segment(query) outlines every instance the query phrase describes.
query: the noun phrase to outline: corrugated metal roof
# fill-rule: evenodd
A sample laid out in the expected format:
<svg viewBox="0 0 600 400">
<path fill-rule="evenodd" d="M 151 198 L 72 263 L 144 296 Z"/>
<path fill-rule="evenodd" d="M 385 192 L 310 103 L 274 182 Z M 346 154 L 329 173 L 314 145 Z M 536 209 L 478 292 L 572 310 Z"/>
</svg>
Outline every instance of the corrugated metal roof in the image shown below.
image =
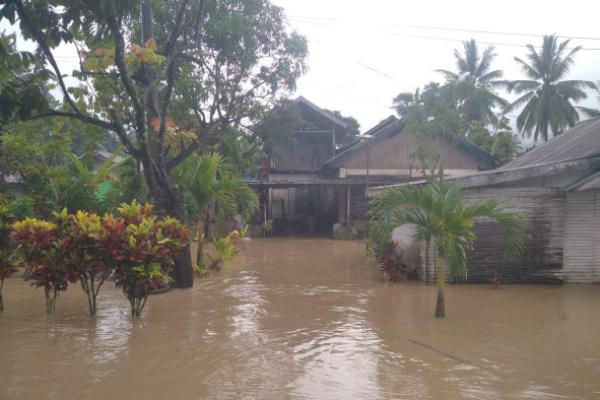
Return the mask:
<svg viewBox="0 0 600 400">
<path fill-rule="evenodd" d="M 600 155 L 600 118 L 594 118 L 580 123 L 568 130 L 545 143 L 535 147 L 534 149 L 515 159 L 501 167 L 500 170 L 508 170 L 544 164 L 548 164 L 584 158 Z"/>
<path fill-rule="evenodd" d="M 600 172 L 596 171 L 587 176 L 580 180 L 564 188 L 565 191 L 569 191 L 578 192 L 597 189 L 600 189 Z"/>
</svg>

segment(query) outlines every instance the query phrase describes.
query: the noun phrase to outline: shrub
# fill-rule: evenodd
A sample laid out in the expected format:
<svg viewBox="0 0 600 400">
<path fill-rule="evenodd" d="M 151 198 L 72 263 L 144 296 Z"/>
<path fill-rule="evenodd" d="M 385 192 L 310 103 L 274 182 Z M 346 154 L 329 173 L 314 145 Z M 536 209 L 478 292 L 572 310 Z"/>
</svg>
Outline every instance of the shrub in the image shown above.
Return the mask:
<svg viewBox="0 0 600 400">
<path fill-rule="evenodd" d="M 122 289 L 130 303 L 133 316 L 140 316 L 146 303 L 148 294 L 154 289 L 168 284 L 170 279 L 169 273 L 175 258 L 188 240 L 188 231 L 180 222 L 173 218 L 167 217 L 160 219 L 152 215 L 152 206 L 148 205 L 143 206 L 135 203 L 125 204 L 119 209 L 120 216 L 116 218 L 108 216 L 104 218 L 103 223 L 105 231 L 104 246 L 114 263 L 115 271 L 116 285 Z"/>
<path fill-rule="evenodd" d="M 25 280 L 32 281 L 33 286 L 44 288 L 46 301 L 46 309 L 48 313 L 54 313 L 56 300 L 60 292 L 65 291 L 72 277 L 62 264 L 63 254 L 61 243 L 62 222 L 60 217 L 55 217 L 61 225 L 51 222 L 30 218 L 17 222 L 13 226 L 13 239 L 20 247 L 25 257 L 23 264 L 25 268 Z"/>
<path fill-rule="evenodd" d="M 211 256 L 210 254 L 206 254 L 209 260 L 209 269 L 216 270 L 220 270 L 223 263 L 229 260 L 236 254 L 237 250 L 236 244 L 231 240 L 232 236 L 228 235 L 227 237 L 214 240 L 214 246 L 216 251 L 216 255 Z"/>
<path fill-rule="evenodd" d="M 25 258 L 22 262 L 26 269 L 25 279 L 33 281 L 33 285 L 45 288 L 47 311 L 53 313 L 58 294 L 67 289 L 69 283 L 79 281 L 87 296 L 90 313 L 95 315 L 97 294 L 105 281 L 114 270 L 117 287 L 121 288 L 130 302 L 133 316 L 139 316 L 145 306 L 148 294 L 155 288 L 168 284 L 170 269 L 181 249 L 188 240 L 187 229 L 178 221 L 172 217 L 159 218 L 153 215 L 152 206 L 134 203 L 121 205 L 118 218 L 108 215 L 101 218 L 96 214 L 78 211 L 74 214 L 68 214 L 65 208 L 61 213 L 55 213 L 51 221 L 28 218 L 13 224 L 12 240 L 19 245 Z"/>
<path fill-rule="evenodd" d="M 97 307 L 97 297 L 101 287 L 112 272 L 113 266 L 112 261 L 105 251 L 103 243 L 107 235 L 100 217 L 96 214 L 79 211 L 74 214 L 62 216 L 66 219 L 62 242 L 64 257 L 63 261 L 70 274 L 81 283 L 82 290 L 86 293 L 90 314 L 95 315 Z"/>
</svg>

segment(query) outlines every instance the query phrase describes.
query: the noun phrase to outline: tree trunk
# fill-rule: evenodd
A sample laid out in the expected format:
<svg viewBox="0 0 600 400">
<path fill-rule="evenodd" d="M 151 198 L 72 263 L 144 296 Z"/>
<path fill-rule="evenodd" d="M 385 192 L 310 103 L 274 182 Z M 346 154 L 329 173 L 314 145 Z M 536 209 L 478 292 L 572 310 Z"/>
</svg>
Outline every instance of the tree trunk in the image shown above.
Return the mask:
<svg viewBox="0 0 600 400">
<path fill-rule="evenodd" d="M 445 263 L 443 259 L 438 257 L 437 260 L 437 297 L 435 315 L 436 318 L 445 318 L 445 292 L 444 294 L 445 286 Z"/>
<path fill-rule="evenodd" d="M 425 255 L 424 259 L 425 265 L 425 281 L 426 285 L 429 285 L 431 276 L 430 275 L 430 258 L 431 238 L 426 239 L 425 250 Z"/>
<path fill-rule="evenodd" d="M 2 312 L 4 311 L 3 300 L 2 292 L 4 280 L 2 278 L 0 281 L 0 312 Z"/>
<path fill-rule="evenodd" d="M 204 253 L 203 255 L 204 247 L 204 231 L 203 214 L 198 220 L 197 225 L 197 250 L 196 265 L 203 267 L 204 265 Z"/>
<path fill-rule="evenodd" d="M 45 288 L 46 308 L 47 313 L 50 314 L 54 313 L 55 309 L 56 301 L 59 293 L 57 289 L 55 288 Z"/>
<path fill-rule="evenodd" d="M 157 189 L 158 193 L 154 193 L 153 196 L 157 201 L 164 212 L 169 215 L 181 221 L 184 221 L 184 213 L 182 195 L 180 190 L 176 186 L 172 184 L 171 179 L 168 174 L 161 177 L 164 178 L 157 182 Z M 175 282 L 173 287 L 182 288 L 189 288 L 193 286 L 193 270 L 189 240 L 182 249 L 178 257 L 176 258 L 172 273 L 172 276 Z"/>
</svg>

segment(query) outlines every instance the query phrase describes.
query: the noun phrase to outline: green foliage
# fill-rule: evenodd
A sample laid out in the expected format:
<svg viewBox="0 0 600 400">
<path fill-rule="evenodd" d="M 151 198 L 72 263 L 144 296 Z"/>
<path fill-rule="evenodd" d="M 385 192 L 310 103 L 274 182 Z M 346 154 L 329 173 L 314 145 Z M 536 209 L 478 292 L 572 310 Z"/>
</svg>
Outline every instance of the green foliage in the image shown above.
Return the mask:
<svg viewBox="0 0 600 400">
<path fill-rule="evenodd" d="M 94 163 L 99 153 L 99 141 L 104 140 L 105 134 L 79 124 L 57 119 L 42 121 L 33 121 L 11 124 L 7 126 L 0 145 L 0 164 L 1 178 L 18 179 L 17 191 L 11 187 L 7 188 L 13 198 L 10 207 L 19 218 L 36 215 L 49 218 L 53 209 L 67 208 L 71 211 L 80 210 L 94 211 L 99 213 L 112 212 L 122 200 L 120 185 L 111 177 L 117 174 L 119 167 L 115 161 L 122 151 L 122 147 L 118 149 L 95 169 Z"/>
<path fill-rule="evenodd" d="M 18 79 L 5 80 L 8 101 L 0 116 L 3 122 L 25 119 L 60 116 L 116 134 L 127 151 L 141 166 L 148 194 L 163 211 L 178 218 L 184 218 L 182 194 L 169 173 L 197 149 L 207 150 L 220 143 L 223 135 L 229 128 L 256 124 L 275 101 L 295 89 L 297 79 L 306 69 L 307 44 L 304 38 L 287 28 L 282 8 L 263 0 L 220 0 L 202 1 L 168 0 L 147 1 L 119 0 L 91 1 L 67 0 L 35 1 L 10 0 L 0 8 L 0 18 L 18 26 L 20 35 L 37 45 L 36 64 L 7 69 L 14 74 L 36 76 L 31 86 L 39 94 L 31 96 Z M 74 57 L 82 57 L 79 69 L 73 72 L 69 81 L 56 61 L 60 48 L 75 48 Z M 191 284 L 192 270 L 188 258 L 180 258 L 177 268 L 178 285 L 185 288 Z M 56 103 L 43 94 L 59 89 L 63 100 Z"/>
<path fill-rule="evenodd" d="M 521 143 L 517 135 L 513 134 L 507 118 L 503 117 L 500 122 L 499 127 L 494 136 L 494 141 L 490 151 L 492 155 L 502 162 L 506 162 L 514 158 L 519 152 L 521 147 Z"/>
<path fill-rule="evenodd" d="M 238 251 L 237 247 L 230 237 L 225 237 L 213 240 L 214 245 L 216 254 L 213 255 L 209 254 L 207 255 L 209 263 L 208 265 L 208 269 L 213 270 L 220 270 L 223 264 L 233 258 L 233 257 Z"/>
<path fill-rule="evenodd" d="M 66 210 L 59 214 L 55 215 L 52 222 L 30 218 L 14 223 L 12 236 L 14 241 L 19 245 L 24 257 L 25 277 L 26 281 L 32 281 L 32 286 L 43 287 L 46 300 L 46 309 L 48 313 L 54 313 L 56 301 L 59 294 L 67 289 L 69 282 L 73 281 L 73 277 L 63 264 L 64 250 L 61 244 L 61 235 L 66 215 Z"/>
<path fill-rule="evenodd" d="M 399 225 L 410 223 L 418 226 L 417 240 L 433 239 L 437 252 L 448 264 L 451 276 L 465 278 L 467 274 L 467 261 L 466 252 L 472 245 L 475 238 L 473 230 L 474 218 L 491 218 L 498 222 L 503 231 L 505 240 L 505 256 L 509 259 L 518 255 L 524 248 L 529 238 L 527 218 L 523 214 L 507 211 L 506 206 L 502 200 L 494 198 L 468 205 L 464 204 L 461 187 L 457 185 L 446 186 L 441 179 L 423 187 L 395 187 L 386 190 L 371 201 L 369 237 L 378 257 L 384 254 L 392 230 Z"/>
<path fill-rule="evenodd" d="M 234 168 L 221 156 L 215 153 L 198 156 L 194 155 L 181 164 L 173 173 L 177 182 L 196 200 L 197 208 L 201 214 L 196 217 L 200 217 L 207 211 L 207 207 L 213 206 L 216 218 L 220 220 L 232 219 L 238 213 L 248 218 L 255 209 L 257 204 L 257 200 L 255 192 L 241 180 Z"/>
<path fill-rule="evenodd" d="M 133 316 L 140 316 L 150 292 L 168 284 L 170 279 L 169 272 L 177 255 L 188 240 L 187 229 L 175 219 L 170 217 L 158 218 L 153 215 L 153 207 L 147 204 L 143 206 L 134 202 L 130 204 L 123 204 L 119 209 L 119 217 L 115 218 L 109 216 L 104 218 L 104 226 L 106 231 L 105 246 L 111 256 L 114 267 L 114 274 L 117 287 L 122 288 L 130 303 Z"/>
<path fill-rule="evenodd" d="M 23 256 L 22 262 L 26 269 L 25 277 L 38 287 L 44 287 L 48 312 L 54 312 L 57 295 L 66 290 L 70 282 L 79 281 L 88 299 L 90 314 L 96 313 L 96 299 L 100 289 L 107 278 L 114 272 L 117 287 L 122 288 L 131 304 L 133 316 L 139 316 L 151 291 L 167 284 L 170 280 L 169 273 L 174 259 L 188 240 L 187 229 L 178 221 L 170 217 L 159 218 L 153 215 L 152 205 L 135 203 L 123 204 L 119 209 L 119 216 L 106 215 L 102 218 L 96 214 L 79 211 L 70 215 L 65 208 L 61 213 L 54 213 L 50 221 L 29 218 L 12 224 L 12 240 L 19 245 Z"/>
<path fill-rule="evenodd" d="M 108 252 L 102 242 L 107 235 L 100 217 L 96 214 L 78 211 L 74 214 L 70 214 L 65 217 L 60 243 L 64 257 L 61 261 L 65 268 L 74 279 L 80 281 L 82 289 L 87 297 L 90 314 L 95 315 L 97 307 L 96 299 L 103 284 L 112 272 L 113 266 Z"/>
<path fill-rule="evenodd" d="M 587 98 L 586 89 L 597 89 L 596 85 L 592 81 L 574 80 L 564 80 L 574 62 L 574 56 L 582 47 L 578 46 L 568 50 L 569 40 L 560 42 L 555 35 L 548 35 L 543 38 L 541 50 L 537 50 L 532 44 L 528 45 L 527 62 L 515 56 L 516 61 L 528 79 L 506 82 L 507 88 L 519 97 L 506 108 L 505 112 L 522 109 L 517 119 L 517 125 L 522 134 L 528 137 L 533 136 L 534 141 L 541 139 L 545 142 L 550 138 L 550 134 L 556 135 L 562 133 L 566 128 L 571 127 L 579 120 L 579 115 L 573 103 Z"/>
<path fill-rule="evenodd" d="M 0 312 L 4 311 L 4 306 L 2 292 L 4 280 L 9 277 L 17 271 L 20 261 L 17 249 L 9 239 L 9 235 L 11 231 L 11 225 L 14 220 L 14 218 L 4 200 L 0 199 Z"/>
</svg>

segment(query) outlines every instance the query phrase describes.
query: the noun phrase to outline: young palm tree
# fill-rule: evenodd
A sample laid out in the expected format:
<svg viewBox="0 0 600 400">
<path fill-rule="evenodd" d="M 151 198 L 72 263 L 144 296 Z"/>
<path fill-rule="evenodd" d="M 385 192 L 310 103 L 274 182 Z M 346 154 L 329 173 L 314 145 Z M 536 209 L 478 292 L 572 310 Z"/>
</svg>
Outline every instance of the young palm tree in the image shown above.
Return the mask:
<svg viewBox="0 0 600 400">
<path fill-rule="evenodd" d="M 592 81 L 576 80 L 564 80 L 574 62 L 574 57 L 581 47 L 568 48 L 569 40 L 559 42 L 555 35 L 546 35 L 543 39 L 542 47 L 539 51 L 530 44 L 528 46 L 527 62 L 517 57 L 515 59 L 528 79 L 506 82 L 509 91 L 515 93 L 520 96 L 505 109 L 505 113 L 523 107 L 517 119 L 517 125 L 522 134 L 529 136 L 533 134 L 534 142 L 541 138 L 547 142 L 550 131 L 555 135 L 559 134 L 565 129 L 574 125 L 579 121 L 579 115 L 573 103 L 587 98 L 586 89 L 595 89 L 596 85 Z"/>
<path fill-rule="evenodd" d="M 437 296 L 435 316 L 439 318 L 445 318 L 445 292 L 446 266 L 451 277 L 467 277 L 467 251 L 473 244 L 475 237 L 473 227 L 475 218 L 490 218 L 498 222 L 504 234 L 505 246 L 505 256 L 510 259 L 518 255 L 524 248 L 529 237 L 527 220 L 524 215 L 507 211 L 501 200 L 493 198 L 468 205 L 464 204 L 462 190 L 459 185 L 445 186 L 441 171 L 439 179 L 423 187 L 396 187 L 388 189 L 373 200 L 370 225 L 375 228 L 371 231 L 380 238 L 387 236 L 393 227 L 409 223 L 414 224 L 418 227 L 416 240 L 432 241 L 437 260 Z"/>
<path fill-rule="evenodd" d="M 218 154 L 205 154 L 200 156 L 192 156 L 185 160 L 174 172 L 175 179 L 183 188 L 191 194 L 195 201 L 198 210 L 197 231 L 197 264 L 202 265 L 206 229 L 213 213 L 217 219 L 222 220 L 233 218 L 238 213 L 248 216 L 256 208 L 257 200 L 255 192 L 240 179 L 222 156 Z"/>
</svg>

